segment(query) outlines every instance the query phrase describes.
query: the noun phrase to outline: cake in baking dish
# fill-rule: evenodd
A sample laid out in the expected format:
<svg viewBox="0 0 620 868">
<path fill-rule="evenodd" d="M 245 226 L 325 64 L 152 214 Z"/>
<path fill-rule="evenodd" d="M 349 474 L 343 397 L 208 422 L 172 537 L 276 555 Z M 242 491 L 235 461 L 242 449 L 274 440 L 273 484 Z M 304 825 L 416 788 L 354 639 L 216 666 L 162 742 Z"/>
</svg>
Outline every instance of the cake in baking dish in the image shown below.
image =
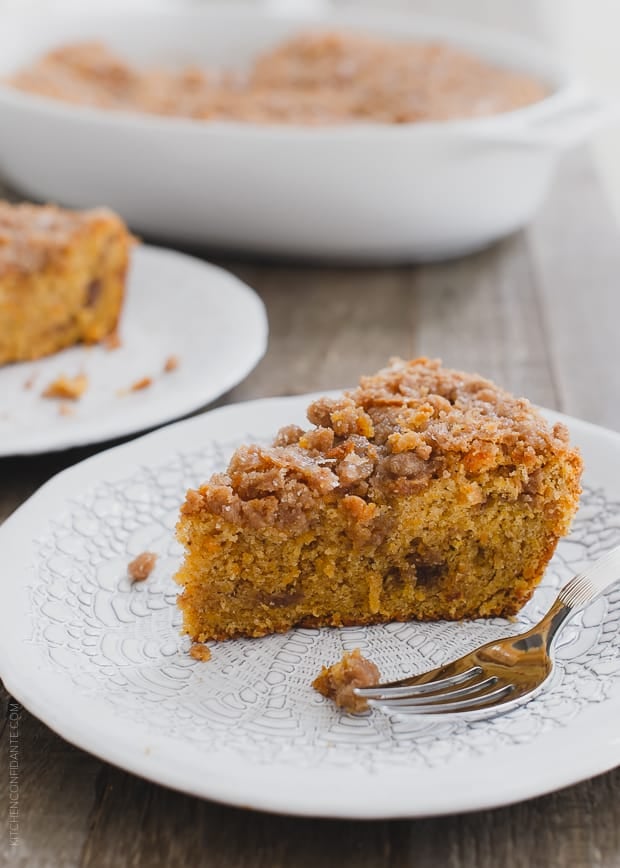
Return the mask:
<svg viewBox="0 0 620 868">
<path fill-rule="evenodd" d="M 529 74 L 490 62 L 445 42 L 392 39 L 357 32 L 309 30 L 274 45 L 248 65 L 234 67 L 233 50 L 227 67 L 132 65 L 105 45 L 97 42 L 74 43 L 56 47 L 9 77 L 6 83 L 22 91 L 78 105 L 94 106 L 100 109 L 185 117 L 206 121 L 230 121 L 269 124 L 299 124 L 313 126 L 347 123 L 403 124 L 487 116 L 518 109 L 546 98 L 549 88 Z"/>
<path fill-rule="evenodd" d="M 186 632 L 196 641 L 243 636 L 254 637 L 304 626 L 373 624 L 393 620 L 458 619 L 515 614 L 531 596 L 561 536 L 567 533 L 578 503 L 582 462 L 562 424 L 551 425 L 526 399 L 515 397 L 482 377 L 444 368 L 439 362 L 422 358 L 407 362 L 398 360 L 340 397 L 315 400 L 306 410 L 310 428 L 284 427 L 269 447 L 250 445 L 237 448 L 226 470 L 187 494 L 178 523 L 178 536 L 185 549 L 185 559 L 176 577 L 183 589 L 179 599 Z"/>
<path fill-rule="evenodd" d="M 39 358 L 79 342 L 95 343 L 113 333 L 117 326 L 123 302 L 126 273 L 133 239 L 121 219 L 106 209 L 75 212 L 49 205 L 39 206 L 27 204 L 13 205 L 0 200 L 0 364 Z"/>
</svg>

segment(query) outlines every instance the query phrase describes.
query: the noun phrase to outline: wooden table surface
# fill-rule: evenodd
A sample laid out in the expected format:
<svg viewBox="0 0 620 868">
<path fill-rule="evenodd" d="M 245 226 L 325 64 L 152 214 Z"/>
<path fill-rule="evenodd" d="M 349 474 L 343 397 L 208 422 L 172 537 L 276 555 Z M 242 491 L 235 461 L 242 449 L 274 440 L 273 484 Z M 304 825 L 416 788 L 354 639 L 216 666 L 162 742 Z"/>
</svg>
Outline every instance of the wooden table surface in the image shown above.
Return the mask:
<svg viewBox="0 0 620 868">
<path fill-rule="evenodd" d="M 547 203 L 531 227 L 483 253 L 444 265 L 388 268 L 311 267 L 230 261 L 223 263 L 257 289 L 267 306 L 271 331 L 269 352 L 252 374 L 218 403 L 337 387 L 354 383 L 361 373 L 374 371 L 392 355 L 442 357 L 447 364 L 478 371 L 541 404 L 620 430 L 620 291 L 620 245 L 617 231 L 586 153 L 568 159 Z M 13 702 L 0 685 L 3 727 L 0 731 L 0 864 L 28 866 L 221 866 L 225 868 L 300 866 L 350 868 L 400 866 L 466 868 L 569 866 L 620 866 L 620 770 L 539 799 L 502 809 L 433 819 L 366 822 L 296 819 L 237 809 L 182 795 L 134 777 L 69 745 Z M 0 460 L 0 519 L 4 518 L 51 475 L 104 447 L 94 447 L 47 455 Z M 14 722 L 19 710 L 19 834 L 17 846 L 10 846 L 8 833 L 9 715 Z"/>
</svg>

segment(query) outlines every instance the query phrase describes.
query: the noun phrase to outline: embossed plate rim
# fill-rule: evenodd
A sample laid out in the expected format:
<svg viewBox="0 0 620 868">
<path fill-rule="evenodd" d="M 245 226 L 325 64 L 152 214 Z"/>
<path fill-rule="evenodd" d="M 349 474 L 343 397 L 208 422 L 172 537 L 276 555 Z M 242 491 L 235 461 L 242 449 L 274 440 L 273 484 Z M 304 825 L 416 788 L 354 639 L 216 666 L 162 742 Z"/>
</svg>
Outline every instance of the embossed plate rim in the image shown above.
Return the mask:
<svg viewBox="0 0 620 868">
<path fill-rule="evenodd" d="M 224 439 L 251 426 L 266 431 L 300 417 L 312 395 L 292 398 L 266 399 L 221 408 L 199 417 L 176 424 L 93 457 L 53 477 L 0 527 L 0 549 L 3 555 L 4 604 L 0 612 L 0 673 L 9 692 L 36 716 L 71 743 L 142 777 L 192 794 L 240 806 L 297 815 L 360 818 L 389 818 L 436 815 L 496 807 L 549 792 L 611 769 L 620 763 L 620 738 L 617 732 L 617 718 L 620 711 L 620 690 L 597 705 L 586 708 L 563 729 L 553 729 L 525 745 L 510 746 L 492 755 L 404 773 L 397 768 L 382 768 L 373 774 L 361 767 L 288 769 L 284 763 L 254 764 L 229 752 L 196 755 L 191 744 L 114 717 L 105 703 L 72 692 L 61 672 L 51 674 L 41 666 L 40 652 L 27 643 L 31 628 L 26 603 L 34 539 L 68 499 L 101 479 L 112 480 L 124 477 L 129 469 L 161 463 L 171 452 Z M 550 412 L 550 418 L 566 421 L 599 482 L 606 478 L 620 501 L 620 473 L 613 476 L 609 456 L 620 457 L 620 434 Z M 574 750 L 581 742 L 589 745 L 588 753 Z"/>
<path fill-rule="evenodd" d="M 207 404 L 242 381 L 262 358 L 267 346 L 268 323 L 264 304 L 255 291 L 230 271 L 193 256 L 160 246 L 140 244 L 134 249 L 127 284 L 127 296 L 120 324 L 121 348 L 112 352 L 101 346 L 76 346 L 31 362 L 21 362 L 0 368 L 0 392 L 7 396 L 6 419 L 0 419 L 0 456 L 34 454 L 85 445 L 137 433 L 181 417 Z M 41 389 L 61 373 L 71 375 L 83 370 L 90 378 L 88 390 L 69 416 L 58 416 L 58 402 L 40 398 Z M 117 394 L 116 389 L 129 391 L 129 385 L 148 374 L 154 381 L 150 388 L 130 394 Z M 166 356 L 178 355 L 179 367 L 171 374 L 159 376 Z M 182 305 L 192 306 L 185 319 Z M 27 390 L 23 383 L 35 381 Z"/>
</svg>

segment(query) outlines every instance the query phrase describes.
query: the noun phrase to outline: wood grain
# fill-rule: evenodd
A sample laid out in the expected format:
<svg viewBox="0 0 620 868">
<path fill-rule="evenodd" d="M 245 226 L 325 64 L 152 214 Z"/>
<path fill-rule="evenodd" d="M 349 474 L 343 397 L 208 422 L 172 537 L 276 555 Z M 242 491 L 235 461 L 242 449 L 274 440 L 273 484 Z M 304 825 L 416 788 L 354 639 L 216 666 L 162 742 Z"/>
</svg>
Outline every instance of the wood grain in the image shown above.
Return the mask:
<svg viewBox="0 0 620 868">
<path fill-rule="evenodd" d="M 416 326 L 416 353 L 441 357 L 446 364 L 467 370 L 473 370 L 496 380 L 510 390 L 524 394 L 537 403 L 556 408 L 559 400 L 549 363 L 544 327 L 539 316 L 537 295 L 524 234 L 519 234 L 500 243 L 490 250 L 468 258 L 458 265 L 449 263 L 422 270 L 414 277 L 417 313 Z"/>
<path fill-rule="evenodd" d="M 546 325 L 547 342 L 562 405 L 565 412 L 620 431 L 620 410 L 617 400 L 620 390 L 619 312 L 620 308 L 620 249 L 617 230 L 608 203 L 602 199 L 595 169 L 590 161 L 572 158 L 565 168 L 570 174 L 570 184 L 557 184 L 553 196 L 540 212 L 528 233 L 528 241 L 535 281 L 538 289 L 542 317 Z"/>
<path fill-rule="evenodd" d="M 361 373 L 373 371 L 394 354 L 442 356 L 446 363 L 483 373 L 541 403 L 620 429 L 620 351 L 616 334 L 620 311 L 620 296 L 616 289 L 620 267 L 619 239 L 587 157 L 581 154 L 566 164 L 551 198 L 531 228 L 475 256 L 451 263 L 390 269 L 314 267 L 230 261 L 223 263 L 255 287 L 267 305 L 271 331 L 269 351 L 252 375 L 217 403 L 339 387 L 353 383 Z M 114 768 L 69 745 L 23 710 L 20 725 L 20 843 L 11 848 L 7 835 L 0 835 L 0 865 L 40 866 L 215 866 L 225 868 L 304 866 L 332 868 L 436 868 L 535 868 L 552 865 L 574 868 L 609 868 L 620 865 L 620 770 L 545 797 L 495 811 L 417 821 L 353 822 L 288 818 L 227 807 L 169 791 Z M 0 519 L 5 517 L 50 476 L 103 447 L 93 447 L 45 456 L 0 460 Z M 0 735 L 0 803 L 5 823 L 8 794 L 8 735 L 5 722 Z M 0 688 L 0 713 L 6 722 L 10 697 Z"/>
</svg>

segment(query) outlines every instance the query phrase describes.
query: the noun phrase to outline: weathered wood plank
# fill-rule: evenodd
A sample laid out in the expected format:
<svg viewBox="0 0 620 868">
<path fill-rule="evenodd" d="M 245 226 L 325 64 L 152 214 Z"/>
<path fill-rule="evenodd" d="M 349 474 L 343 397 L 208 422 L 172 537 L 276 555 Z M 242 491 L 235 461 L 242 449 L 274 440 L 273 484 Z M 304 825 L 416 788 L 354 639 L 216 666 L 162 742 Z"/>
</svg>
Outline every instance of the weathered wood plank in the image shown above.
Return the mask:
<svg viewBox="0 0 620 868">
<path fill-rule="evenodd" d="M 554 408 L 559 400 L 553 379 L 543 325 L 538 314 L 539 303 L 523 235 L 519 234 L 485 251 L 455 263 L 444 263 L 418 270 L 413 276 L 413 291 L 417 308 L 416 327 L 416 352 L 425 355 L 442 357 L 445 363 L 461 369 L 476 371 L 495 380 L 510 391 L 526 395 L 534 402 Z"/>
<path fill-rule="evenodd" d="M 270 342 L 266 357 L 249 377 L 227 396 L 227 401 L 337 388 L 354 384 L 362 373 L 378 369 L 392 355 L 410 356 L 413 352 L 413 315 L 410 269 L 373 269 L 272 266 L 256 267 L 227 261 L 225 265 L 258 290 L 267 307 L 270 327 Z"/>
<path fill-rule="evenodd" d="M 3 714 L 0 726 L 0 802 L 2 809 L 0 843 L 0 865 L 50 867 L 78 865 L 87 834 L 95 792 L 95 782 L 101 763 L 93 757 L 72 747 L 33 717 L 12 699 L 0 684 L 0 704 Z M 9 774 L 9 757 L 17 760 L 17 802 L 9 800 L 9 787 L 14 783 Z M 11 818 L 18 823 L 17 843 L 12 843 L 8 825 L 10 804 L 18 807 L 18 816 Z M 18 719 L 15 727 L 9 728 L 9 715 Z"/>
<path fill-rule="evenodd" d="M 384 866 L 428 868 L 444 865 L 456 868 L 497 868 L 504 865 L 519 868 L 545 868 L 549 865 L 605 867 L 619 864 L 620 830 L 616 821 L 618 796 L 620 792 L 620 770 L 549 796 L 495 811 L 416 821 L 358 822 L 299 819 L 245 811 L 195 799 L 147 784 L 115 769 L 107 769 L 104 793 L 93 830 L 83 853 L 83 868 L 129 865 L 152 868 L 192 864 L 246 868 L 277 868 L 294 865 L 298 868 L 357 866 Z"/>
<path fill-rule="evenodd" d="M 620 832 L 617 821 L 620 789 L 620 769 L 616 771 L 542 798 L 532 800 L 498 810 L 406 823 L 406 858 L 396 864 L 421 866 L 448 865 L 452 868 L 496 868 L 509 865 L 515 868 L 546 868 L 550 865 L 573 867 L 601 868 L 620 864 Z"/>
<path fill-rule="evenodd" d="M 339 866 L 354 865 L 363 868 L 386 864 L 385 858 L 390 848 L 390 823 L 353 823 L 298 819 L 242 810 L 195 799 L 147 784 L 117 770 L 109 769 L 105 794 L 101 805 L 100 820 L 95 826 L 83 854 L 82 868 L 131 865 L 140 868 L 163 868 L 188 865 L 275 868 L 282 866 Z"/>
<path fill-rule="evenodd" d="M 579 154 L 569 158 L 551 196 L 528 231 L 527 237 L 542 303 L 541 315 L 544 319 L 555 376 L 565 412 L 620 431 L 620 341 L 618 337 L 620 318 L 620 246 L 617 227 L 591 162 Z"/>
<path fill-rule="evenodd" d="M 528 395 L 536 403 L 557 408 L 560 400 L 554 377 L 536 283 L 525 238 L 520 233 L 488 250 L 460 261 L 413 268 L 384 269 L 258 268 L 227 261 L 225 265 L 255 288 L 265 301 L 270 319 L 270 346 L 265 358 L 248 378 L 227 396 L 222 403 L 259 396 L 300 393 L 355 384 L 361 374 L 371 372 L 385 364 L 390 356 L 430 355 L 442 357 L 445 363 L 492 377 L 512 391 Z"/>
</svg>

